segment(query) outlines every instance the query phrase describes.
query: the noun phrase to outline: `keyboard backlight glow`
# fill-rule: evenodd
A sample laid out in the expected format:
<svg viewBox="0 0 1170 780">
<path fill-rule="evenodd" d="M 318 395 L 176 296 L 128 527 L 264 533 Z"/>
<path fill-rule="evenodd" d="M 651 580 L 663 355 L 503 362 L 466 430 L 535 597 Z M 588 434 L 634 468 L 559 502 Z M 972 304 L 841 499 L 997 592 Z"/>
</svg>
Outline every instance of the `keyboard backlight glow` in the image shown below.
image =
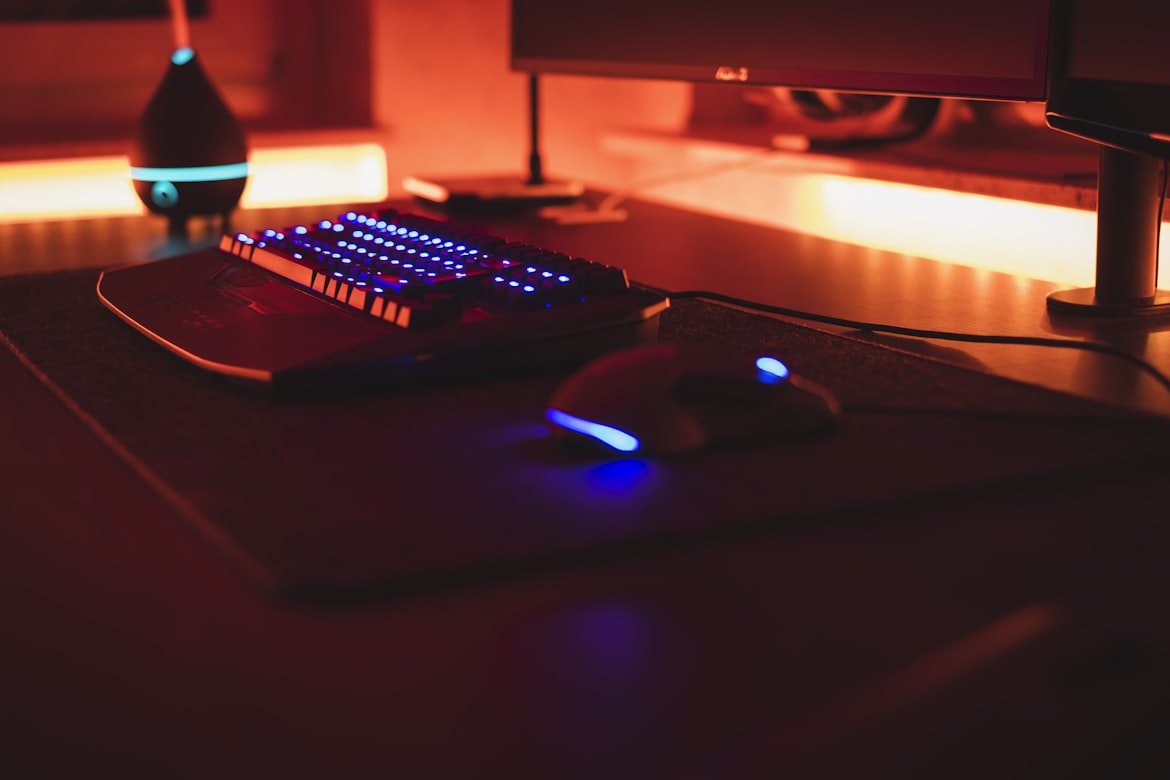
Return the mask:
<svg viewBox="0 0 1170 780">
<path fill-rule="evenodd" d="M 620 452 L 636 452 L 641 446 L 639 440 L 630 434 L 614 427 L 583 419 L 551 407 L 547 412 L 547 418 L 554 424 L 566 429 L 589 436 Z"/>
</svg>

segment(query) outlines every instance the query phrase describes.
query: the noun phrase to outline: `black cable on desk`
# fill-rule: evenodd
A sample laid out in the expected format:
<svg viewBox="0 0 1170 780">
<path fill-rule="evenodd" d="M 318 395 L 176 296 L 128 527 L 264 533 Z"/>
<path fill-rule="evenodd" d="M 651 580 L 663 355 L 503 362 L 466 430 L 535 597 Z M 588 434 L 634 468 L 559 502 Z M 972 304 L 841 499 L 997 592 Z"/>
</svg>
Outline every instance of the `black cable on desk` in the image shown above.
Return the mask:
<svg viewBox="0 0 1170 780">
<path fill-rule="evenodd" d="M 695 299 L 712 301 L 764 313 L 827 324 L 862 331 L 900 335 L 918 338 L 964 342 L 1074 349 L 1114 357 L 1130 364 L 1147 374 L 1170 392 L 1170 378 L 1151 363 L 1128 352 L 1100 342 L 1040 337 L 966 333 L 917 328 L 861 321 L 814 313 L 768 304 L 709 291 L 691 290 L 668 293 L 671 299 Z"/>
</svg>

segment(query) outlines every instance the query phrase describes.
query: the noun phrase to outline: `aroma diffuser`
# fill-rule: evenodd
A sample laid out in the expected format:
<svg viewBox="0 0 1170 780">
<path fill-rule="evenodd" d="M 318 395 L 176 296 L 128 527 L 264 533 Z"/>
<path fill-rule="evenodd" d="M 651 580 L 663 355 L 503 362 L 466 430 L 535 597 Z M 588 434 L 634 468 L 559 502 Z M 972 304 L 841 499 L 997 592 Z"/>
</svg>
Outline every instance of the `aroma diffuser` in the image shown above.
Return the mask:
<svg viewBox="0 0 1170 780">
<path fill-rule="evenodd" d="M 132 139 L 129 158 L 134 189 L 149 211 L 169 217 L 171 234 L 185 235 L 188 217 L 196 215 L 228 215 L 238 203 L 248 177 L 247 144 L 242 128 L 201 66 L 198 56 L 186 39 L 186 18 L 176 21 L 176 42 L 182 44 L 175 49 L 164 77 L 141 115 Z M 182 3 L 172 3 L 172 9 L 181 8 Z"/>
</svg>

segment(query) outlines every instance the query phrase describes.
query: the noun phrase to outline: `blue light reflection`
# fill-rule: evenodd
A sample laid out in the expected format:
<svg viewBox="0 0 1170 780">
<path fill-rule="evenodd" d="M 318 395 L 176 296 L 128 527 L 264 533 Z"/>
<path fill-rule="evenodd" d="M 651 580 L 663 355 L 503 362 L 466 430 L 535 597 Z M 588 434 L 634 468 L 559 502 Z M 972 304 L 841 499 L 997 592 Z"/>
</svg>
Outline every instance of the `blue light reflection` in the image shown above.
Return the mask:
<svg viewBox="0 0 1170 780">
<path fill-rule="evenodd" d="M 618 602 L 602 602 L 582 606 L 566 615 L 567 638 L 574 643 L 580 664 L 574 666 L 587 676 L 592 684 L 606 686 L 620 686 L 614 689 L 629 693 L 628 685 L 635 685 L 651 661 L 650 654 L 655 638 L 654 622 L 646 609 L 637 604 Z M 594 691 L 603 694 L 609 691 Z"/>
<path fill-rule="evenodd" d="M 617 459 L 600 464 L 590 469 L 586 476 L 588 487 L 596 495 L 630 498 L 634 496 L 636 491 L 647 486 L 654 474 L 651 464 L 645 460 L 637 457 Z"/>
</svg>

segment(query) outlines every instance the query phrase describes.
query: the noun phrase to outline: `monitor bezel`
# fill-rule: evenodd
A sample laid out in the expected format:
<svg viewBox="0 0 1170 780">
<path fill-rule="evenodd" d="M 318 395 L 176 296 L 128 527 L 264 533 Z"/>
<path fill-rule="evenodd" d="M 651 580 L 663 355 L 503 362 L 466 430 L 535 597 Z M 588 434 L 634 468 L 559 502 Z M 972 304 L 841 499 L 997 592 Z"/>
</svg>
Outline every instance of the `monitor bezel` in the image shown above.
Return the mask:
<svg viewBox="0 0 1170 780">
<path fill-rule="evenodd" d="M 1073 3 L 1069 0 L 1063 0 L 1054 4 L 1048 94 L 1045 112 L 1049 127 L 1110 147 L 1170 160 L 1170 85 L 1077 77 L 1070 75 L 1069 70 Z"/>
<path fill-rule="evenodd" d="M 1037 5 L 1036 31 L 1031 74 L 1025 78 L 969 76 L 867 71 L 797 70 L 774 68 L 747 67 L 731 62 L 716 66 L 542 57 L 519 54 L 516 50 L 514 32 L 517 27 L 517 6 L 513 2 L 510 9 L 510 67 L 517 72 L 684 81 L 692 83 L 733 83 L 749 86 L 764 86 L 917 96 L 1040 102 L 1047 98 L 1051 27 L 1051 1 L 1041 0 Z"/>
</svg>

